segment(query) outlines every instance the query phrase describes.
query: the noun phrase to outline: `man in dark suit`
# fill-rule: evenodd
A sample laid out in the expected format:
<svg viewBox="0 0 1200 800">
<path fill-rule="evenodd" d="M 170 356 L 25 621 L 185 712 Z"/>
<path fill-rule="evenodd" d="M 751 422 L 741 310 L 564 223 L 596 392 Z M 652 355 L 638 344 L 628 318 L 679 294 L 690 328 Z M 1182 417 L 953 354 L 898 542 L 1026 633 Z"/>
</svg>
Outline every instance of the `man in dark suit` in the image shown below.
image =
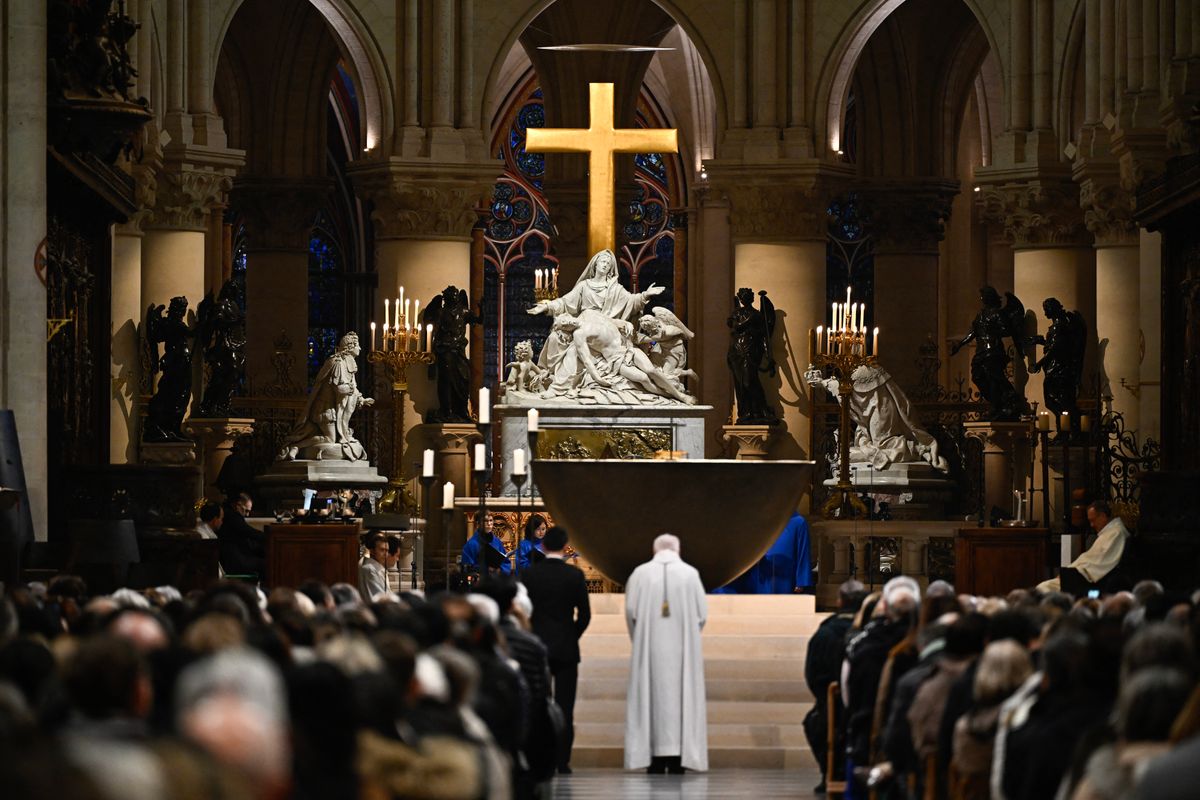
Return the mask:
<svg viewBox="0 0 1200 800">
<path fill-rule="evenodd" d="M 228 575 L 256 575 L 261 579 L 265 577 L 266 534 L 252 526 L 245 520 L 252 512 L 253 502 L 249 495 L 242 493 L 230 499 L 225 506 L 224 521 L 218 533 L 221 566 Z"/>
<path fill-rule="evenodd" d="M 526 586 L 533 607 L 532 630 L 543 642 L 548 650 L 555 700 L 564 712 L 565 736 L 558 767 L 559 774 L 570 774 L 570 754 L 574 736 L 573 718 L 580 658 L 579 640 L 589 624 L 591 613 L 585 577 L 580 569 L 566 563 L 564 559 L 568 539 L 567 530 L 553 526 L 545 535 L 542 543 L 546 557 L 523 572 L 521 580 Z"/>
</svg>

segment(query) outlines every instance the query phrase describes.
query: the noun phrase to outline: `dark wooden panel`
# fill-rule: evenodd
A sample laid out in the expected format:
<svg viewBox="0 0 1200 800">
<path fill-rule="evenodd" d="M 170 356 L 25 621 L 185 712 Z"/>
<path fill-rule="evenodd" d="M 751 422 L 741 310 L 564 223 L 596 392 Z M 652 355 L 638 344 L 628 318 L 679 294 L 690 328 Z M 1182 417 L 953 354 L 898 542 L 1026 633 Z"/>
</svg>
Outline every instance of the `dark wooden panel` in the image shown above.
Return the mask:
<svg viewBox="0 0 1200 800">
<path fill-rule="evenodd" d="M 1049 534 L 1046 529 L 980 528 L 961 528 L 956 543 L 956 587 L 958 591 L 971 594 L 1003 596 L 1013 589 L 1031 587 L 1048 578 Z"/>
<path fill-rule="evenodd" d="M 268 543 L 267 564 L 267 582 L 269 586 L 297 586 L 306 580 L 315 579 L 329 584 L 344 582 L 357 586 L 360 527 L 356 524 L 289 525 L 277 524 L 266 526 Z"/>
</svg>

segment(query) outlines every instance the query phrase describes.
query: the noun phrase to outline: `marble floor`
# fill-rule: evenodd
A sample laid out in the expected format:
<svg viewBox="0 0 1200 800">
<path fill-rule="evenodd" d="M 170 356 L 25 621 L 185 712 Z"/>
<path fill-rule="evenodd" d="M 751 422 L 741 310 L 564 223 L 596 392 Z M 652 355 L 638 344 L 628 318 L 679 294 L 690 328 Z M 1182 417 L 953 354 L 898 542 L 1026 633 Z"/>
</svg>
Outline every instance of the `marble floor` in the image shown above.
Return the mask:
<svg viewBox="0 0 1200 800">
<path fill-rule="evenodd" d="M 577 769 L 571 776 L 559 776 L 554 781 L 552 797 L 558 800 L 612 800 L 617 797 L 626 800 L 704 800 L 741 797 L 806 799 L 820 797 L 812 792 L 820 778 L 818 770 L 814 768 L 797 770 L 747 769 L 722 769 L 680 776 L 654 776 L 617 769 Z"/>
</svg>

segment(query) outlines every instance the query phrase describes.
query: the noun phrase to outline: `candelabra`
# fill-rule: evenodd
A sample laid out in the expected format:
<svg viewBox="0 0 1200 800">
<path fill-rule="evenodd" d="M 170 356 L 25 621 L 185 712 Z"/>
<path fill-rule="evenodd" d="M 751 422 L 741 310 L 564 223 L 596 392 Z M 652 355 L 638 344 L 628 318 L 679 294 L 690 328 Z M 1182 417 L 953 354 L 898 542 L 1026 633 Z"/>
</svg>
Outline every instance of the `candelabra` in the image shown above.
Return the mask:
<svg viewBox="0 0 1200 800">
<path fill-rule="evenodd" d="M 389 332 L 384 333 L 384 350 L 372 350 L 368 356 L 368 363 L 381 363 L 387 366 L 392 385 L 392 436 L 391 441 L 392 463 L 387 487 L 378 505 L 380 512 L 398 513 L 417 507 L 417 503 L 406 490 L 403 478 L 403 466 L 405 402 L 408 388 L 407 369 L 412 364 L 432 364 L 434 360 L 433 352 L 404 349 L 389 349 Z"/>
<path fill-rule="evenodd" d="M 551 269 L 541 269 L 535 270 L 535 281 L 534 294 L 536 302 L 542 302 L 550 300 L 557 299 L 558 295 L 557 286 L 557 268 Z"/>
<path fill-rule="evenodd" d="M 865 503 L 856 493 L 850 478 L 850 403 L 853 386 L 852 375 L 859 367 L 878 364 L 875 354 L 867 354 L 867 345 L 865 329 L 849 326 L 838 330 L 831 329 L 826 336 L 818 329 L 817 338 L 820 351 L 813 355 L 813 365 L 823 370 L 828 370 L 838 382 L 838 397 L 840 410 L 839 429 L 839 468 L 838 481 L 822 508 L 823 514 L 828 517 L 836 510 L 843 519 L 856 513 L 867 514 L 868 510 Z"/>
</svg>

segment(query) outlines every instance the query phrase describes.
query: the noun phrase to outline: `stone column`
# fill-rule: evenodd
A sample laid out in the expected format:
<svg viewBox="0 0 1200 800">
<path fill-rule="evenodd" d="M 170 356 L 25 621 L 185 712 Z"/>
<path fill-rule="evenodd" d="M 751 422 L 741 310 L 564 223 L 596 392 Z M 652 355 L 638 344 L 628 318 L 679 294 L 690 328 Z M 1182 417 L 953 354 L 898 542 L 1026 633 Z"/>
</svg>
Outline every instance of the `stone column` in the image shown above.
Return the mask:
<svg viewBox="0 0 1200 800">
<path fill-rule="evenodd" d="M 881 359 L 882 365 L 910 395 L 920 381 L 917 363 L 920 346 L 929 338 L 938 339 L 939 325 L 939 246 L 954 195 L 958 192 L 957 182 L 937 181 L 917 189 L 898 187 L 879 187 L 867 190 L 871 229 L 875 238 L 874 298 L 867 298 L 873 310 L 874 322 L 887 344 Z"/>
<path fill-rule="evenodd" d="M 301 368 L 293 377 L 303 387 L 307 387 L 307 373 L 303 366 L 308 338 L 308 274 L 309 240 L 313 223 L 329 188 L 323 180 L 247 179 L 237 183 L 231 200 L 245 218 L 247 262 L 246 291 L 247 330 L 247 373 L 253 392 L 267 385 L 276 376 L 272 360 L 275 341 L 283 335 L 301 349 Z"/>
<path fill-rule="evenodd" d="M 1086 178 L 1081 184 L 1081 205 L 1084 209 L 1085 223 L 1095 238 L 1096 275 L 1095 327 L 1102 398 L 1111 398 L 1112 410 L 1122 413 L 1128 430 L 1137 430 L 1140 424 L 1138 394 L 1140 378 L 1140 272 L 1137 228 L 1133 221 L 1133 196 L 1116 182 L 1116 167 L 1113 163 L 1109 183 Z"/>
<path fill-rule="evenodd" d="M 350 171 L 358 193 L 373 202 L 372 220 L 374 224 L 376 249 L 375 258 L 378 286 L 371 315 L 382 328 L 384 298 L 396 298 L 402 285 L 407 299 L 419 300 L 423 309 L 449 285 L 469 290 L 471 282 L 471 231 L 477 217 L 475 210 L 492 187 L 497 173 L 491 165 L 433 170 L 404 168 L 388 163 L 364 162 L 352 166 Z M 409 370 L 409 389 L 404 417 L 406 450 L 422 444 L 412 430 L 421 423 L 425 412 L 437 406 L 436 384 L 427 378 L 425 369 Z M 476 305 L 483 299 L 469 292 L 471 304 Z M 468 336 L 474 335 L 479 329 L 469 329 Z M 456 481 L 461 491 L 466 487 Z"/>
<path fill-rule="evenodd" d="M 5 91 L 0 96 L 0 114 L 5 122 L 0 137 L 0 158 L 5 176 L 0 188 L 0 254 L 0 317 L 3 321 L 3 333 L 0 337 L 0 407 L 14 411 L 35 537 L 39 540 L 47 539 L 46 323 L 46 290 L 36 271 L 45 254 L 40 248 L 46 235 L 46 3 L 17 0 L 1 0 L 0 31 L 6 41 L 0 51 Z"/>
<path fill-rule="evenodd" d="M 826 322 L 825 290 L 827 218 L 826 210 L 832 189 L 829 181 L 838 179 L 841 173 L 826 175 L 816 172 L 776 177 L 772 183 L 763 182 L 757 169 L 711 161 L 708 167 L 713 183 L 729 196 L 734 250 L 733 286 L 767 291 L 779 314 L 773 343 L 778 375 L 773 379 L 764 373 L 762 377 L 768 401 L 782 417 L 785 426 L 770 448 L 771 458 L 809 458 L 811 445 L 811 390 L 802 377 L 809 364 L 808 331 Z M 725 309 L 732 309 L 733 297 L 729 297 Z"/>
</svg>

